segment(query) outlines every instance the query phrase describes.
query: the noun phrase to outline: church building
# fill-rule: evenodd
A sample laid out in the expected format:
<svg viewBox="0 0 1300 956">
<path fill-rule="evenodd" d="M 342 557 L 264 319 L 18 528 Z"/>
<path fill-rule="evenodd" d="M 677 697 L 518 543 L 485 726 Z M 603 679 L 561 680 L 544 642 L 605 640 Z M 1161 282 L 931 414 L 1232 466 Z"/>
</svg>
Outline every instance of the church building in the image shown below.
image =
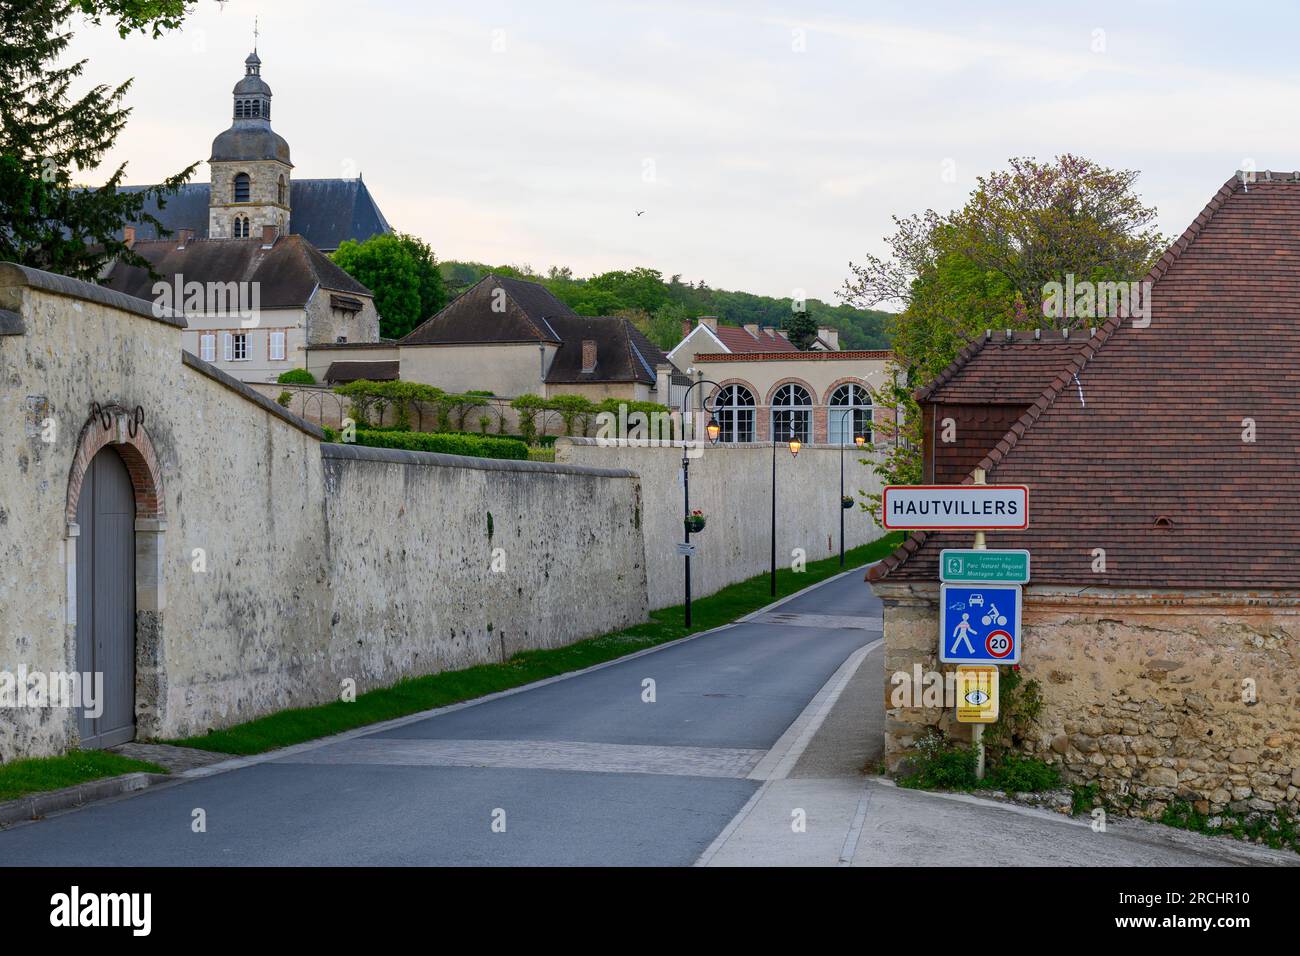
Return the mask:
<svg viewBox="0 0 1300 956">
<path fill-rule="evenodd" d="M 245 61 L 245 74 L 234 87 L 232 125 L 214 139 L 209 161 L 211 182 L 186 184 L 166 200 L 165 209 L 149 202 L 145 209 L 175 235 L 188 228 L 195 238 L 244 238 L 261 236 L 263 225 L 274 225 L 281 234 L 296 233 L 321 252 L 333 253 L 344 240 L 363 241 L 371 236 L 393 231 L 362 179 L 293 179 L 289 145 L 271 126 L 272 91 L 261 75 L 262 62 L 255 50 Z M 130 224 L 136 241 L 161 238 L 150 224 L 142 222 Z M 149 187 L 122 187 L 133 192 Z"/>
<path fill-rule="evenodd" d="M 326 254 L 347 239 L 363 240 L 391 229 L 360 180 L 293 180 L 289 144 L 271 128 L 272 91 L 261 75 L 261 61 L 255 50 L 245 61 L 245 74 L 233 88 L 232 125 L 213 140 L 210 162 L 210 183 L 188 185 L 153 212 L 173 234 L 163 239 L 145 222 L 125 226 L 122 239 L 150 264 L 148 269 L 115 261 L 100 281 L 107 287 L 151 303 L 165 311 L 183 311 L 187 327 L 182 334 L 182 348 L 244 383 L 271 383 L 288 370 L 307 367 L 306 349 L 314 346 L 379 342 L 379 319 L 370 290 L 342 270 Z"/>
</svg>

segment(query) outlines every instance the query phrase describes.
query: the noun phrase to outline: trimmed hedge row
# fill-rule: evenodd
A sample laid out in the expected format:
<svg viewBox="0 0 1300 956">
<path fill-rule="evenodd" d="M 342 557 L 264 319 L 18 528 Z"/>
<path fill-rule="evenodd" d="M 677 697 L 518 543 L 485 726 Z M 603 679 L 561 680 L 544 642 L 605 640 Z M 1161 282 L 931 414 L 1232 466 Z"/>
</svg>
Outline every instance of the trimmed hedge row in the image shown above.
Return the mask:
<svg viewBox="0 0 1300 956">
<path fill-rule="evenodd" d="M 513 439 L 460 434 L 425 433 L 404 431 L 377 431 L 365 429 L 357 429 L 354 443 L 358 445 L 439 453 L 472 457 L 520 460 L 528 460 L 528 446 L 521 441 Z M 331 429 L 326 429 L 327 438 L 331 441 L 338 441 L 338 433 Z"/>
</svg>

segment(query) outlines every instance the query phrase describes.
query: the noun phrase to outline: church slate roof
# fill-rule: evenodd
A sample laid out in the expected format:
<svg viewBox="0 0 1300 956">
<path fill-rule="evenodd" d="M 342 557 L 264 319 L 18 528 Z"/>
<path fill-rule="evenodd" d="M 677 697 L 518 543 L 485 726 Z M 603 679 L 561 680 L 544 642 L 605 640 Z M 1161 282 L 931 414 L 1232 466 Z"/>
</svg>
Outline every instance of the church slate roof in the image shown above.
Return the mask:
<svg viewBox="0 0 1300 956">
<path fill-rule="evenodd" d="M 270 249 L 264 249 L 262 238 L 236 239 L 191 240 L 182 250 L 174 239 L 136 242 L 132 250 L 150 262 L 154 270 L 167 281 L 180 274 L 185 282 L 257 282 L 261 308 L 291 308 L 305 306 L 318 288 L 369 297 L 372 293 L 299 235 L 277 237 Z M 113 290 L 152 302 L 154 281 L 143 268 L 123 264 L 119 261 L 114 263 L 102 284 Z"/>
<path fill-rule="evenodd" d="M 346 240 L 364 241 L 374 235 L 393 231 L 363 181 L 359 179 L 295 179 L 290 182 L 290 230 L 324 252 L 333 252 Z M 155 216 L 174 234 L 183 228 L 191 228 L 198 239 L 208 236 L 210 188 L 208 183 L 186 184 L 165 201 L 165 208 L 160 210 L 154 200 L 146 204 L 145 211 Z M 152 226 L 134 222 L 137 241 L 161 238 Z M 151 187 L 125 186 L 121 191 L 134 192 Z"/>
<path fill-rule="evenodd" d="M 277 160 L 291 166 L 289 147 L 287 141 L 262 120 L 235 120 L 231 127 L 219 134 L 213 141 L 210 162 Z"/>
</svg>

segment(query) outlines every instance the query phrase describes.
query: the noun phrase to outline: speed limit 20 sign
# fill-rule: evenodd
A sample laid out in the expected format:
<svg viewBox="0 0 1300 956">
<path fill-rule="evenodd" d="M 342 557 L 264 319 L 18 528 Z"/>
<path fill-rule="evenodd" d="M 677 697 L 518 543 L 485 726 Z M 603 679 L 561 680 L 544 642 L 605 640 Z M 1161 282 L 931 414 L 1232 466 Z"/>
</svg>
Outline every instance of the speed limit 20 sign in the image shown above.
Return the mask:
<svg viewBox="0 0 1300 956">
<path fill-rule="evenodd" d="M 1015 664 L 1020 662 L 1020 637 L 1022 593 L 1020 585 L 968 584 L 942 584 L 940 590 L 940 660 L 945 663 L 980 664 Z"/>
</svg>

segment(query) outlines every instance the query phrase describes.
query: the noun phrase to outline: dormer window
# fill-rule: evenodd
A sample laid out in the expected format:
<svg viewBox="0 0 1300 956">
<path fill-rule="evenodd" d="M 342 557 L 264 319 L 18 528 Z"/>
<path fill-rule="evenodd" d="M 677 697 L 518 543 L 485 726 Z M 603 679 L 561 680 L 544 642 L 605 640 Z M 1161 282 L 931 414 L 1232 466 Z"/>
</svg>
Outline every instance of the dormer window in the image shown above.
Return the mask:
<svg viewBox="0 0 1300 956">
<path fill-rule="evenodd" d="M 235 176 L 233 183 L 233 202 L 250 202 L 251 182 L 249 175 L 245 173 L 240 173 Z"/>
</svg>

